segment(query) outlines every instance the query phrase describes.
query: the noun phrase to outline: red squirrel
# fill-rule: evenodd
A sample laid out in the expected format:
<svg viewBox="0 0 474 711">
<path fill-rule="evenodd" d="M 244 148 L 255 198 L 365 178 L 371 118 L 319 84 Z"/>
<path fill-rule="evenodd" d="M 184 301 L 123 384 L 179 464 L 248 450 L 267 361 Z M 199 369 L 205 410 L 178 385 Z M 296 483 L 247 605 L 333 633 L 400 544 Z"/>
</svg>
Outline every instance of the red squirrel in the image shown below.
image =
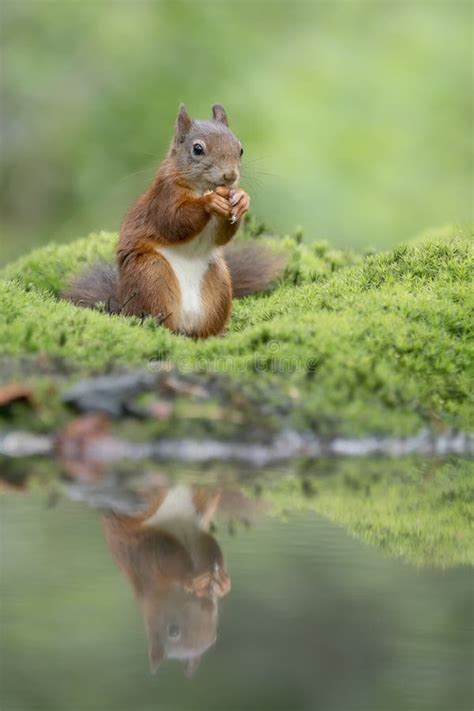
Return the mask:
<svg viewBox="0 0 474 711">
<path fill-rule="evenodd" d="M 230 583 L 221 549 L 208 530 L 220 500 L 220 492 L 184 485 L 177 486 L 161 489 L 145 512 L 133 515 L 106 514 L 103 519 L 107 544 L 116 562 L 131 584 L 143 616 L 149 644 L 149 656 L 151 669 L 154 674 L 165 659 L 178 659 L 183 663 L 185 674 L 189 676 L 196 670 L 203 654 L 217 640 L 218 600 L 230 591 Z"/>
<path fill-rule="evenodd" d="M 254 245 L 235 250 L 224 248 L 233 238 L 250 204 L 249 195 L 238 187 L 243 149 L 240 142 L 228 126 L 227 114 L 220 104 L 213 105 L 211 120 L 192 120 L 181 103 L 170 148 L 150 186 L 129 209 L 121 227 L 117 251 L 117 269 L 107 264 L 96 265 L 74 280 L 62 296 L 80 306 L 93 307 L 99 302 L 107 304 L 112 312 L 138 316 L 151 315 L 171 331 L 198 338 L 222 334 L 231 315 L 232 298 L 250 294 L 263 288 L 279 274 L 283 266 L 282 257 Z"/>
</svg>

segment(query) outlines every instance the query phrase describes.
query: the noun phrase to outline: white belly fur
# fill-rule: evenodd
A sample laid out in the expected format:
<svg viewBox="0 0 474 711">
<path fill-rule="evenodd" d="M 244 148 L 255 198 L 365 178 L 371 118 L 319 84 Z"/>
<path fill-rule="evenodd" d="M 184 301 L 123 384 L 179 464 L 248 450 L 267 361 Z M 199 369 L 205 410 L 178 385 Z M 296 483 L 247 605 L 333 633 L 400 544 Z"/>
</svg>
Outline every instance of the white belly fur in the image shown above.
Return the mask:
<svg viewBox="0 0 474 711">
<path fill-rule="evenodd" d="M 155 513 L 145 520 L 144 526 L 163 526 L 166 524 L 172 523 L 178 520 L 187 520 L 197 522 L 200 520 L 194 505 L 192 488 L 188 485 L 177 485 L 169 490 L 166 495 L 164 500 Z"/>
<path fill-rule="evenodd" d="M 220 253 L 220 248 L 215 246 L 215 236 L 216 226 L 214 217 L 211 217 L 204 230 L 191 241 L 173 246 L 160 247 L 156 250 L 164 256 L 173 270 L 179 284 L 181 293 L 181 302 L 180 327 L 185 331 L 191 331 L 198 326 L 204 316 L 202 298 L 202 282 L 209 265 L 216 255 Z"/>
<path fill-rule="evenodd" d="M 194 506 L 192 486 L 186 485 L 178 485 L 171 488 L 167 493 L 164 500 L 157 510 L 142 524 L 146 527 L 158 528 L 169 532 L 179 540 L 195 562 L 198 560 L 198 532 L 203 529 L 201 517 Z"/>
</svg>

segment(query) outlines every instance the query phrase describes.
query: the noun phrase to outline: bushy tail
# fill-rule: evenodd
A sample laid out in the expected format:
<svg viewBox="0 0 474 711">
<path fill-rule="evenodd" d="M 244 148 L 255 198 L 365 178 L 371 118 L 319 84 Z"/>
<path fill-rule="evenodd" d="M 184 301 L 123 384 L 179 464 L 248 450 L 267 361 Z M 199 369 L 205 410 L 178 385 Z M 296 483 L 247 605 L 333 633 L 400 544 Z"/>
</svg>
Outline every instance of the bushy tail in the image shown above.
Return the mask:
<svg viewBox="0 0 474 711">
<path fill-rule="evenodd" d="M 253 244 L 245 246 L 225 248 L 224 254 L 231 276 L 234 297 L 239 298 L 264 289 L 272 283 L 282 272 L 286 263 L 286 257 L 281 254 L 277 254 L 267 247 L 260 245 Z M 117 296 L 118 275 L 116 266 L 112 263 L 101 262 L 91 266 L 74 278 L 66 289 L 61 293 L 62 298 L 84 308 L 93 308 L 101 302 L 109 313 L 117 313 L 121 311 Z"/>
<path fill-rule="evenodd" d="M 118 313 L 120 309 L 118 302 L 117 293 L 118 275 L 116 266 L 112 263 L 100 262 L 89 267 L 83 272 L 74 278 L 66 289 L 62 292 L 61 297 L 77 305 L 86 308 L 93 308 L 99 303 L 104 304 L 105 308 L 111 313 Z"/>
<path fill-rule="evenodd" d="M 226 248 L 224 252 L 225 259 L 231 275 L 234 298 L 239 298 L 262 290 L 269 286 L 282 272 L 286 264 L 287 259 L 285 255 L 276 253 L 269 248 L 259 244 L 251 244 L 244 246 Z"/>
</svg>

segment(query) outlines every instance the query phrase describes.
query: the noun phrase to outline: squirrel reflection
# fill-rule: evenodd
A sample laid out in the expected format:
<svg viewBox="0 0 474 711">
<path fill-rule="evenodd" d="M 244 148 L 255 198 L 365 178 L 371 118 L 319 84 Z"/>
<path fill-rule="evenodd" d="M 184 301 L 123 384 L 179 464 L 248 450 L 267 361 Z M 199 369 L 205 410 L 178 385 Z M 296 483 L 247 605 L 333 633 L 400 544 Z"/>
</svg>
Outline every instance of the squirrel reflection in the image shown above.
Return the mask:
<svg viewBox="0 0 474 711">
<path fill-rule="evenodd" d="M 178 485 L 161 491 L 154 499 L 147 511 L 136 515 L 106 514 L 103 519 L 107 544 L 115 560 L 132 585 L 143 616 L 148 640 L 151 671 L 155 673 L 165 659 L 177 659 L 183 661 L 185 674 L 189 677 L 197 668 L 202 656 L 216 640 L 218 615 L 218 600 L 230 591 L 230 579 L 226 571 L 222 552 L 216 540 L 208 530 L 219 503 L 220 493 L 185 485 Z"/>
</svg>

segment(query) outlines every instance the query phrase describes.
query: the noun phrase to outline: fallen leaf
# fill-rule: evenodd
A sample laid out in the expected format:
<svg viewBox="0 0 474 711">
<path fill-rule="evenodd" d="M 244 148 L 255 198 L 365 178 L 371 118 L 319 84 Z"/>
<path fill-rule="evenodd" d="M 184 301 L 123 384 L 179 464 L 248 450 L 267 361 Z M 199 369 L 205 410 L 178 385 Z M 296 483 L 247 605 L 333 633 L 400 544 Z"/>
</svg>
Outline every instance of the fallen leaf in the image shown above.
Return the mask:
<svg viewBox="0 0 474 711">
<path fill-rule="evenodd" d="M 30 387 L 14 383 L 13 383 L 0 388 L 0 408 L 8 408 L 12 403 L 20 401 L 24 402 L 30 405 L 33 405 L 33 393 Z"/>
</svg>

